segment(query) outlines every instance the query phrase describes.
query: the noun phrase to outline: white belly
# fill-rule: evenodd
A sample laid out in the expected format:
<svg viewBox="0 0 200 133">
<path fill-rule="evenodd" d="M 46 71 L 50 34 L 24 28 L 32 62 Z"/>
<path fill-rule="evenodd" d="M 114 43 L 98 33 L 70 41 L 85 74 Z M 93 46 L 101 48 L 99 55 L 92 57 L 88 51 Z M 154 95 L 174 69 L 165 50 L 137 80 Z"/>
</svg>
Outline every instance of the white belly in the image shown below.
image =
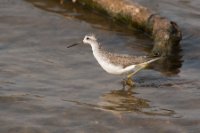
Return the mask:
<svg viewBox="0 0 200 133">
<path fill-rule="evenodd" d="M 101 56 L 97 55 L 94 55 L 96 59 L 103 69 L 107 72 L 111 74 L 122 75 L 120 74 L 129 73 L 131 70 L 132 72 L 135 67 L 135 65 L 127 66 L 129 67 L 123 68 L 123 67 L 119 65 L 115 65 L 111 63 L 105 58 Z"/>
<path fill-rule="evenodd" d="M 123 68 L 119 66 L 114 65 L 104 61 L 98 61 L 98 62 L 105 71 L 111 74 L 115 74 L 120 75 L 118 74 L 123 74 Z"/>
</svg>

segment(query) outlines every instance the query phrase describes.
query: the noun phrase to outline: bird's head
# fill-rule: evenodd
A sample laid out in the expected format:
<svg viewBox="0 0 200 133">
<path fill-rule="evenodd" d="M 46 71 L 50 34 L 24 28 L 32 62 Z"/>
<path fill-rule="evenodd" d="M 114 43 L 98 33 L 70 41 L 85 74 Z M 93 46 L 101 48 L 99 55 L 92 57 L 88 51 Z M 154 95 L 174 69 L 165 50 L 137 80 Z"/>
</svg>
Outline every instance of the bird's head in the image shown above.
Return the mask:
<svg viewBox="0 0 200 133">
<path fill-rule="evenodd" d="M 83 40 L 83 43 L 86 44 L 90 44 L 90 45 L 97 42 L 97 40 L 95 36 L 93 35 L 86 35 Z"/>
<path fill-rule="evenodd" d="M 67 48 L 69 48 L 75 46 L 79 44 L 88 44 L 92 45 L 97 43 L 97 41 L 96 37 L 92 34 L 90 35 L 86 35 L 83 40 L 82 42 L 77 43 L 67 46 Z"/>
</svg>

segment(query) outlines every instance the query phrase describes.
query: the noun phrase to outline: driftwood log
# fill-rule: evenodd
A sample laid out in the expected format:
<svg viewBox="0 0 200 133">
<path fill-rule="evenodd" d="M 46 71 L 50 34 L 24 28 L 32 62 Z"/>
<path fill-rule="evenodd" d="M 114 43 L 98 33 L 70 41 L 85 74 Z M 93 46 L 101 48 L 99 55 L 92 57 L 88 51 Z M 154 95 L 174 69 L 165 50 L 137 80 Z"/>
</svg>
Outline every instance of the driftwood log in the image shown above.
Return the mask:
<svg viewBox="0 0 200 133">
<path fill-rule="evenodd" d="M 149 9 L 136 3 L 130 1 L 124 0 L 71 0 L 74 2 L 95 10 L 106 13 L 116 19 L 121 20 L 126 23 L 131 24 L 132 26 L 144 31 L 150 35 L 151 35 L 154 41 L 154 46 L 151 53 L 153 55 L 159 55 L 168 56 L 173 55 L 175 51 L 178 46 L 180 41 L 182 37 L 181 32 L 179 28 L 175 22 L 169 21 L 169 20 L 165 18 L 160 16 Z"/>
</svg>

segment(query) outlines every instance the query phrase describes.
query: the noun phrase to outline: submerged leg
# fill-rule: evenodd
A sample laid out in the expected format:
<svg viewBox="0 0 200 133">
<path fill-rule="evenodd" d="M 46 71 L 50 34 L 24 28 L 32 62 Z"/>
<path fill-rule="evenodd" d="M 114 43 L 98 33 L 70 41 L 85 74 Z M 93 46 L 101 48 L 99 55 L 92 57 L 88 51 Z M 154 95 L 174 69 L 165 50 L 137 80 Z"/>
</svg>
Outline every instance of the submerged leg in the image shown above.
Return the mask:
<svg viewBox="0 0 200 133">
<path fill-rule="evenodd" d="M 126 84 L 131 87 L 133 87 L 135 85 L 134 81 L 130 78 L 127 78 Z"/>
<path fill-rule="evenodd" d="M 132 79 L 130 78 L 126 78 L 128 79 L 124 79 L 121 81 L 123 88 L 121 89 L 125 90 L 127 85 L 128 86 L 131 88 L 134 87 L 134 83 Z"/>
<path fill-rule="evenodd" d="M 127 82 L 126 84 L 126 79 L 124 79 L 121 81 L 123 88 L 122 88 L 124 91 L 126 86 Z"/>
</svg>

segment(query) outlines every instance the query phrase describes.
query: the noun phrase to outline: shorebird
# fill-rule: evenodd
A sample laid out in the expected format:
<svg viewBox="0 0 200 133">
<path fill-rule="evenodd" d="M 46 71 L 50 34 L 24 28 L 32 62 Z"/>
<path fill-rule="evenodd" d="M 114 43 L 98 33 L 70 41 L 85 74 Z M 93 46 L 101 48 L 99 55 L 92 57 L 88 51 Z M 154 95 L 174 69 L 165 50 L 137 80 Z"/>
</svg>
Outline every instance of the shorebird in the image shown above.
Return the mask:
<svg viewBox="0 0 200 133">
<path fill-rule="evenodd" d="M 127 85 L 132 86 L 134 85 L 134 82 L 132 80 L 132 76 L 136 74 L 138 72 L 146 67 L 151 63 L 160 59 L 160 57 L 151 58 L 146 56 L 134 56 L 118 54 L 109 52 L 102 47 L 94 35 L 86 35 L 83 40 L 83 44 L 89 44 L 91 47 L 95 58 L 102 68 L 108 73 L 118 75 L 127 75 L 127 79 L 125 80 L 124 78 L 123 83 L 123 87 Z M 82 44 L 82 42 L 80 43 L 76 43 L 68 46 L 67 48 L 69 48 L 75 46 L 79 44 Z"/>
</svg>

